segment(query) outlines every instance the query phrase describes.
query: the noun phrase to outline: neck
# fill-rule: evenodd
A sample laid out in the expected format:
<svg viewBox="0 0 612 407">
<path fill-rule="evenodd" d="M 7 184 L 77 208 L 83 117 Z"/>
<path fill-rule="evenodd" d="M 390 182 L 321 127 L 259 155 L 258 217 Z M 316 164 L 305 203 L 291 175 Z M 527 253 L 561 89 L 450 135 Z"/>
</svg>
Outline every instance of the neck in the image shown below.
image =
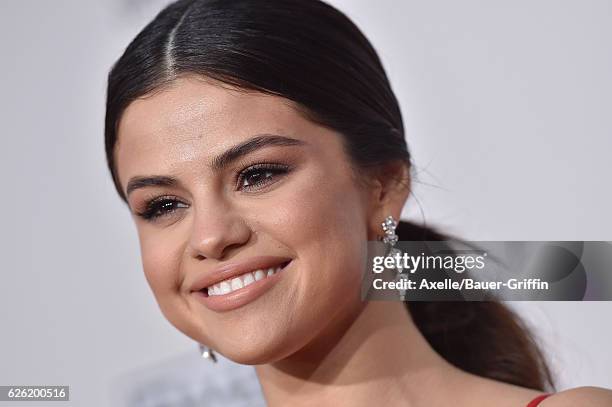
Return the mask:
<svg viewBox="0 0 612 407">
<path fill-rule="evenodd" d="M 449 377 L 457 371 L 433 350 L 414 324 L 403 303 L 392 301 L 371 301 L 364 304 L 356 314 L 342 323 L 337 321 L 303 349 L 286 358 L 274 363 L 256 366 L 256 371 L 269 407 L 323 405 L 346 406 L 396 405 L 409 406 L 427 404 L 427 398 L 431 399 L 430 387 L 435 392 L 443 392 Z"/>
</svg>

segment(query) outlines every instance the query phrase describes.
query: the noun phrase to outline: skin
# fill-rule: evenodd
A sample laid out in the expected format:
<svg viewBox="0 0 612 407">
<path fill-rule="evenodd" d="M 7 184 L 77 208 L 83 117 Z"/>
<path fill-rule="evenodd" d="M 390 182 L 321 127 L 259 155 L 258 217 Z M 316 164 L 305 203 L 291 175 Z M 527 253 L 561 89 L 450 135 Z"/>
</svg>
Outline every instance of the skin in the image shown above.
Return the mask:
<svg viewBox="0 0 612 407">
<path fill-rule="evenodd" d="M 429 346 L 400 302 L 361 302 L 360 295 L 361 270 L 366 266 L 363 242 L 381 235 L 380 223 L 389 213 L 398 219 L 409 193 L 409 181 L 407 167 L 396 163 L 368 172 L 354 168 L 344 150 L 341 135 L 307 120 L 291 102 L 283 98 L 235 89 L 203 77 L 187 76 L 175 80 L 169 86 L 129 104 L 120 121 L 115 155 L 118 175 L 123 191 L 134 177 L 159 175 L 176 178 L 176 184 L 147 186 L 133 190 L 127 198 L 138 232 L 145 276 L 165 317 L 180 331 L 238 363 L 255 365 L 269 407 L 323 405 L 346 406 L 386 405 L 395 406 L 478 405 L 523 406 L 539 392 L 473 376 L 451 366 Z M 200 275 L 230 261 L 241 261 L 260 254 L 290 257 L 292 265 L 271 289 L 251 303 L 227 312 L 214 312 L 198 302 L 189 288 Z M 261 134 L 281 135 L 300 141 L 301 145 L 264 147 L 232 161 L 224 169 L 214 169 L 213 159 L 232 147 Z M 289 167 L 286 173 L 260 172 L 258 185 L 256 176 L 237 182 L 236 178 L 246 168 L 259 163 L 274 163 Z M 171 209 L 158 218 L 146 220 L 140 216 L 151 199 L 170 196 Z M 541 406 L 564 405 L 562 392 L 546 401 Z M 587 389 L 579 397 L 610 397 Z"/>
</svg>

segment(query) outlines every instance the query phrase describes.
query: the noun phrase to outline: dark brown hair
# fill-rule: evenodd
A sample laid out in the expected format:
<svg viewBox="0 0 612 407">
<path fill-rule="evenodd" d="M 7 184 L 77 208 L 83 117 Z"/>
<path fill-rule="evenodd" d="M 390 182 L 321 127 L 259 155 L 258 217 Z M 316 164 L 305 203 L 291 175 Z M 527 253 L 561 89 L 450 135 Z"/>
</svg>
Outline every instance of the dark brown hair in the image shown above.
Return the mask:
<svg viewBox="0 0 612 407">
<path fill-rule="evenodd" d="M 161 88 L 181 75 L 193 74 L 206 76 L 240 88 L 277 95 L 293 101 L 310 120 L 339 132 L 349 155 L 357 167 L 368 168 L 399 160 L 412 168 L 411 157 L 406 144 L 400 108 L 376 51 L 357 27 L 343 14 L 326 3 L 316 0 L 179 0 L 167 6 L 136 36 L 110 71 L 108 81 L 105 126 L 105 143 L 108 166 L 119 194 L 125 202 L 126 197 L 118 181 L 114 159 L 114 149 L 117 139 L 117 126 L 126 107 L 134 100 Z M 508 308 L 497 302 L 410 302 L 407 306 L 416 324 L 433 348 L 451 363 L 471 373 L 543 391 L 552 381 L 542 355 L 528 331 Z M 397 229 L 400 240 L 444 240 L 445 236 L 430 228 L 402 221 Z"/>
<path fill-rule="evenodd" d="M 414 301 L 406 304 L 416 325 L 433 348 L 452 364 L 468 372 L 493 379 L 541 391 L 554 390 L 554 383 L 549 369 L 535 339 L 519 317 L 506 306 L 496 301 Z M 461 239 L 442 234 L 433 228 L 402 221 L 398 226 L 396 231 L 400 240 L 411 241 L 439 241 L 464 243 Z"/>
</svg>

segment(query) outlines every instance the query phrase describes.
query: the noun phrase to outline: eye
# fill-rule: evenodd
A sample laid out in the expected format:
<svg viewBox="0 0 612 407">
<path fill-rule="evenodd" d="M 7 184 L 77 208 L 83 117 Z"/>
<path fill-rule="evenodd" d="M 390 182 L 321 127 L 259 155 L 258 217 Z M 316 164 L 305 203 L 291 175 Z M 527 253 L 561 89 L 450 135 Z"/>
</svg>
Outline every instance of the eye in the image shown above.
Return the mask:
<svg viewBox="0 0 612 407">
<path fill-rule="evenodd" d="M 237 182 L 237 188 L 240 190 L 251 190 L 261 188 L 275 181 L 280 176 L 284 175 L 290 171 L 288 165 L 268 163 L 262 163 L 250 166 L 240 172 Z"/>
<path fill-rule="evenodd" d="M 177 197 L 171 196 L 162 196 L 150 200 L 146 203 L 145 208 L 142 212 L 137 212 L 137 215 L 148 221 L 153 221 L 171 214 L 181 208 L 187 208 L 188 205 L 179 200 Z"/>
</svg>

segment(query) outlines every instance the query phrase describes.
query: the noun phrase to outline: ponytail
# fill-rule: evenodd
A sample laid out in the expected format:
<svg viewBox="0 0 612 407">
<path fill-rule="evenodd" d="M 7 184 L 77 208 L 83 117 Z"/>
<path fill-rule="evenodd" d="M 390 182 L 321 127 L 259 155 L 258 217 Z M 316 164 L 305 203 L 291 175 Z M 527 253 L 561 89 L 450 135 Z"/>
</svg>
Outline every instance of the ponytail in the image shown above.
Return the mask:
<svg viewBox="0 0 612 407">
<path fill-rule="evenodd" d="M 478 302 L 474 301 L 412 301 L 405 304 L 415 324 L 431 346 L 437 352 L 450 363 L 463 370 L 476 375 L 541 391 L 555 388 L 550 371 L 534 338 L 519 317 L 505 305 L 497 301 Z M 413 241 L 440 241 L 453 239 L 431 228 L 404 221 L 400 221 L 396 230 L 400 240 Z"/>
</svg>

